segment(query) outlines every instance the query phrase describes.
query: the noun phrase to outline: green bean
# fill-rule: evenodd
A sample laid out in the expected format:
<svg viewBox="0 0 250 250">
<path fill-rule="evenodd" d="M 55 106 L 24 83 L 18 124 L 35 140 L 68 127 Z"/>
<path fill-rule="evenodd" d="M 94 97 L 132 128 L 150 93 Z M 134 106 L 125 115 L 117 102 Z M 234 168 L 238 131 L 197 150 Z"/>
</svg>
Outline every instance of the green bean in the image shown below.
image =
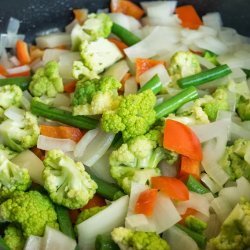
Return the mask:
<svg viewBox="0 0 250 250">
<path fill-rule="evenodd" d="M 204 194 L 209 192 L 210 191 L 206 188 L 198 181 L 191 175 L 190 174 L 187 180 L 186 185 L 190 191 L 192 191 L 200 194 Z"/>
<path fill-rule="evenodd" d="M 105 234 L 101 235 L 98 235 L 96 239 L 95 246 L 96 250 L 118 250 L 120 249 L 118 245 L 113 241 L 110 234 Z"/>
<path fill-rule="evenodd" d="M 155 95 L 156 95 L 160 92 L 162 88 L 162 84 L 160 79 L 158 75 L 157 74 L 155 75 L 147 82 L 142 86 L 138 92 L 139 93 L 140 93 L 146 90 L 151 89 Z"/>
<path fill-rule="evenodd" d="M 23 91 L 28 89 L 29 84 L 31 80 L 31 77 L 15 77 L 11 78 L 8 78 L 0 79 L 0 86 L 11 85 L 16 85 L 20 87 Z"/>
</svg>

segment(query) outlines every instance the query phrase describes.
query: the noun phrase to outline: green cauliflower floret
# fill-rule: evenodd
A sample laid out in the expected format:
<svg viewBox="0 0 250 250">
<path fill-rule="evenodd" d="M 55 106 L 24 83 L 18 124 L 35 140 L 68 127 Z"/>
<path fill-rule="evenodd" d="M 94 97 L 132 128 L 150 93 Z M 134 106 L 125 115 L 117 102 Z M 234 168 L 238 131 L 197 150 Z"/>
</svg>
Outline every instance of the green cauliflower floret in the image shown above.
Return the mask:
<svg viewBox="0 0 250 250">
<path fill-rule="evenodd" d="M 73 106 L 73 115 L 94 115 L 101 114 L 105 111 L 113 110 L 117 108 L 119 104 L 121 99 L 118 95 L 118 91 L 117 90 L 121 87 L 121 83 L 113 77 L 109 76 L 103 76 L 100 80 L 96 79 L 90 80 L 81 80 L 77 82 L 76 89 L 74 93 L 74 97 L 72 102 Z"/>
<path fill-rule="evenodd" d="M 236 109 L 239 116 L 243 121 L 250 120 L 250 99 L 248 98 L 246 98 L 242 96 L 240 96 L 238 103 L 237 101 L 237 105 Z"/>
<path fill-rule="evenodd" d="M 29 89 L 33 96 L 37 96 L 39 97 L 45 95 L 49 97 L 55 97 L 57 93 L 65 91 L 64 90 L 64 88 L 62 79 L 59 74 L 59 67 L 57 62 L 55 61 L 50 61 L 43 67 L 38 69 L 34 75 L 32 77 L 32 81 L 30 82 Z"/>
<path fill-rule="evenodd" d="M 107 68 L 122 58 L 123 56 L 119 49 L 111 42 L 108 39 L 100 38 L 98 40 L 89 42 L 90 41 L 85 40 L 81 43 L 80 48 L 80 52 L 82 63 L 77 62 L 73 64 L 73 70 L 72 75 L 77 79 L 84 77 L 89 78 L 95 76 L 95 79 L 98 74 L 102 72 Z"/>
<path fill-rule="evenodd" d="M 239 204 L 237 204 L 233 210 L 226 219 L 223 224 L 220 232 L 218 236 L 210 240 L 210 244 L 217 250 L 241 250 L 245 249 L 250 246 L 250 202 L 245 200 L 241 200 Z"/>
<path fill-rule="evenodd" d="M 27 192 L 15 192 L 11 198 L 0 204 L 0 222 L 9 222 L 14 223 L 21 229 L 24 236 L 26 238 L 32 235 L 42 236 L 44 232 L 46 225 L 54 228 L 58 228 L 57 219 L 57 215 L 55 211 L 52 203 L 47 196 L 43 195 L 36 191 L 31 191 Z"/>
<path fill-rule="evenodd" d="M 22 250 L 24 249 L 25 241 L 26 241 L 23 235 L 21 230 L 18 228 L 12 225 L 10 225 L 5 229 L 4 233 L 4 237 L 3 239 L 6 244 L 10 249 L 11 250 Z"/>
<path fill-rule="evenodd" d="M 115 228 L 111 233 L 112 239 L 119 245 L 120 249 L 125 250 L 170 250 L 170 248 L 167 242 L 168 241 L 163 240 L 159 235 L 153 232 L 134 231 L 130 229 L 119 227 L 120 228 Z"/>
<path fill-rule="evenodd" d="M 106 208 L 108 207 L 106 206 L 97 207 L 99 206 L 95 207 L 93 207 L 88 209 L 84 209 L 78 216 L 75 224 L 77 225 L 88 219 L 101 211 Z"/>
<path fill-rule="evenodd" d="M 17 122 L 10 119 L 6 119 L 5 121 L 0 124 L 0 136 L 2 136 L 4 144 L 6 145 L 13 150 L 20 152 L 24 150 L 32 147 L 36 145 L 37 141 L 40 131 L 37 121 L 37 117 L 27 111 L 23 111 L 23 119 Z"/>
<path fill-rule="evenodd" d="M 80 45 L 82 41 L 86 40 L 91 41 L 97 40 L 97 39 L 102 37 L 105 38 L 109 36 L 111 32 L 111 29 L 113 24 L 111 19 L 107 14 L 103 13 L 99 13 L 97 14 L 90 14 L 87 19 L 81 27 L 79 24 L 76 24 L 71 33 L 72 47 L 73 50 L 78 50 Z"/>
<path fill-rule="evenodd" d="M 235 180 L 243 176 L 250 181 L 250 165 L 245 159 L 245 157 L 247 153 L 250 149 L 250 140 L 240 139 L 239 139 L 235 141 L 233 145 L 227 147 L 225 152 L 219 163 L 229 175 L 231 180 Z"/>
<path fill-rule="evenodd" d="M 217 59 L 218 56 L 214 53 L 210 51 L 205 51 L 203 55 L 204 58 L 215 65 L 216 66 L 220 65 L 219 64 L 219 63 Z"/>
<path fill-rule="evenodd" d="M 101 122 L 102 129 L 106 132 L 110 132 L 117 133 L 121 131 L 125 141 L 136 136 L 145 134 L 150 128 L 154 123 L 156 119 L 156 113 L 154 107 L 156 102 L 156 98 L 152 91 L 153 90 L 147 90 L 139 94 L 132 94 L 125 97 L 121 100 L 120 104 L 116 110 L 112 111 L 108 111 L 104 112 L 102 117 Z"/>
<path fill-rule="evenodd" d="M 75 162 L 69 157 L 65 155 L 62 151 L 58 150 L 52 150 L 47 152 L 44 162 L 45 167 L 43 173 L 44 185 L 45 189 L 49 192 L 51 200 L 56 203 L 62 205 L 71 209 L 77 209 L 82 207 L 88 203 L 95 193 L 97 188 L 97 184 L 92 180 L 81 162 Z"/>
<path fill-rule="evenodd" d="M 185 223 L 186 227 L 187 227 L 191 230 L 200 234 L 202 234 L 207 227 L 207 223 L 200 219 L 192 215 L 190 215 L 185 218 Z"/>
<path fill-rule="evenodd" d="M 184 52 L 185 51 L 179 51 L 181 52 L 176 52 L 171 58 L 170 60 L 170 64 L 167 70 L 172 80 L 169 87 L 173 87 L 178 88 L 177 81 L 179 79 L 192 75 L 196 74 L 201 72 L 201 68 L 198 60 L 194 54 L 192 52 L 188 51 Z"/>
<path fill-rule="evenodd" d="M 1 155 L 0 156 L 0 201 L 10 197 L 15 191 L 24 191 L 29 188 L 29 187 L 31 183 L 31 179 L 30 177 L 27 169 L 21 168 L 17 165 L 8 160 L 5 156 Z"/>
<path fill-rule="evenodd" d="M 18 155 L 18 153 L 5 146 L 2 144 L 0 144 L 0 156 L 3 156 L 10 160 L 14 158 Z"/>
</svg>

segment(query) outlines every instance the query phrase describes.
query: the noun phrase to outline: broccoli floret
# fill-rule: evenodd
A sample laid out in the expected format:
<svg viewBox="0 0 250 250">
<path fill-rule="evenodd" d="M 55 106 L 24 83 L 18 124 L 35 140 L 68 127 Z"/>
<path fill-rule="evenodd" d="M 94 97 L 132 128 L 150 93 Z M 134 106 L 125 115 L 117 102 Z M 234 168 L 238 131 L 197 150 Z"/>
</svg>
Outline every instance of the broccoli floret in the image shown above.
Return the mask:
<svg viewBox="0 0 250 250">
<path fill-rule="evenodd" d="M 207 227 L 207 223 L 200 219 L 192 215 L 190 215 L 185 218 L 185 225 L 191 230 L 200 234 L 202 234 Z"/>
<path fill-rule="evenodd" d="M 177 52 L 171 57 L 170 62 L 170 64 L 167 70 L 172 80 L 171 84 L 170 82 L 170 87 L 176 87 L 178 88 L 177 84 L 177 80 L 188 76 L 196 74 L 201 72 L 201 68 L 198 60 L 194 54 L 192 52 L 188 51 L 184 52 L 185 51 L 179 51 L 181 52 Z"/>
<path fill-rule="evenodd" d="M 75 92 L 74 93 L 74 97 L 72 102 L 73 106 L 73 115 L 92 115 L 101 114 L 105 111 L 113 110 L 117 108 L 119 104 L 121 99 L 118 95 L 118 91 L 117 90 L 121 87 L 121 83 L 113 77 L 109 76 L 103 76 L 100 80 L 96 79 L 90 80 L 81 80 L 77 83 Z"/>
<path fill-rule="evenodd" d="M 149 130 L 151 125 L 155 122 L 156 118 L 156 114 L 154 108 L 156 102 L 156 98 L 152 91 L 153 90 L 147 90 L 139 94 L 132 94 L 125 97 L 121 100 L 120 104 L 116 110 L 112 111 L 108 111 L 104 112 L 102 117 L 101 122 L 102 129 L 106 132 L 110 132 L 117 133 L 121 131 L 125 141 L 136 136 L 145 134 Z"/>
<path fill-rule="evenodd" d="M 11 198 L 0 204 L 0 221 L 5 222 L 10 222 L 15 224 L 20 227 L 25 238 L 26 238 L 32 235 L 42 236 L 44 232 L 46 225 L 54 228 L 58 228 L 57 219 L 57 215 L 54 209 L 54 207 L 50 200 L 47 196 L 43 195 L 36 191 L 30 191 L 28 192 L 15 192 Z"/>
<path fill-rule="evenodd" d="M 43 67 L 38 69 L 34 75 L 33 76 L 29 86 L 29 89 L 33 96 L 37 96 L 39 97 L 43 95 L 45 95 L 49 97 L 55 97 L 57 93 L 65 91 L 64 90 L 64 88 L 62 79 L 59 74 L 59 67 L 57 62 L 55 61 L 50 61 Z"/>
<path fill-rule="evenodd" d="M 5 146 L 2 144 L 0 144 L 0 156 L 3 156 L 10 160 L 17 156 L 18 154 L 18 153 Z"/>
<path fill-rule="evenodd" d="M 78 63 L 73 65 L 73 73 L 72 73 L 75 78 L 79 79 L 79 77 L 84 77 L 89 78 L 96 74 L 103 72 L 106 68 L 110 66 L 123 57 L 122 53 L 120 51 L 114 44 L 107 39 L 99 38 L 98 40 L 90 42 L 86 40 L 83 41 L 80 46 L 80 51 L 82 62 L 82 64 Z"/>
<path fill-rule="evenodd" d="M 84 67 L 84 63 L 80 61 L 74 61 L 73 63 L 73 67 L 72 74 L 75 79 L 99 79 L 99 77 L 97 73 L 89 69 L 85 66 Z"/>
<path fill-rule="evenodd" d="M 12 250 L 23 250 L 25 243 L 26 240 L 25 239 L 23 235 L 21 230 L 18 228 L 12 225 L 10 225 L 5 229 L 4 233 L 4 237 L 3 239 L 7 246 Z"/>
<path fill-rule="evenodd" d="M 244 158 L 248 151 L 250 147 L 250 140 L 240 139 L 239 139 L 235 141 L 233 145 L 227 147 L 225 152 L 222 158 L 219 163 L 229 175 L 231 180 L 235 180 L 243 176 L 250 181 L 250 165 Z"/>
<path fill-rule="evenodd" d="M 78 216 L 75 224 L 77 225 L 88 219 L 101 211 L 107 207 L 108 206 L 102 206 L 100 207 L 96 206 L 98 207 L 93 207 L 88 209 L 84 209 Z"/>
<path fill-rule="evenodd" d="M 112 239 L 119 245 L 120 249 L 125 250 L 170 250 L 170 248 L 167 242 L 168 241 L 163 240 L 159 235 L 153 232 L 134 231 L 130 229 L 119 227 L 120 228 L 115 228 L 111 233 Z"/>
<path fill-rule="evenodd" d="M 239 101 L 237 103 L 237 107 L 236 109 L 239 116 L 243 121 L 250 120 L 250 99 L 248 99 L 242 96 L 240 96 Z"/>
<path fill-rule="evenodd" d="M 24 150 L 32 147 L 36 145 L 40 130 L 38 125 L 36 116 L 27 111 L 25 111 L 23 117 L 23 119 L 17 122 L 10 119 L 6 119 L 5 121 L 0 124 L 0 136 L 2 136 L 4 144 L 6 145 L 13 150 L 20 152 Z"/>
<path fill-rule="evenodd" d="M 223 224 L 220 232 L 218 236 L 210 240 L 210 242 L 216 250 L 241 250 L 245 249 L 250 246 L 250 202 L 245 200 L 241 200 L 239 204 L 237 204 L 233 210 L 226 219 Z"/>
<path fill-rule="evenodd" d="M 214 53 L 210 51 L 205 51 L 203 55 L 203 57 L 212 63 L 216 66 L 220 65 L 219 64 L 218 60 L 217 59 L 218 56 Z"/>
<path fill-rule="evenodd" d="M 108 37 L 111 32 L 111 29 L 113 24 L 111 19 L 107 14 L 103 13 L 98 13 L 100 14 L 90 14 L 87 19 L 82 26 L 78 25 L 78 24 L 74 27 L 71 33 L 72 47 L 73 50 L 78 50 L 81 43 L 81 42 L 85 40 L 92 41 L 102 37 L 104 38 Z"/>
<path fill-rule="evenodd" d="M 51 200 L 56 203 L 62 205 L 71 209 L 77 209 L 82 207 L 87 204 L 89 200 L 93 197 L 97 188 L 97 184 L 92 180 L 81 162 L 75 162 L 69 157 L 65 155 L 62 151 L 58 150 L 52 150 L 47 152 L 44 162 L 45 167 L 43 172 L 44 184 L 45 189 L 49 192 Z"/>
<path fill-rule="evenodd" d="M 29 187 L 31 183 L 31 179 L 30 177 L 27 169 L 21 168 L 7 159 L 4 155 L 0 155 L 0 200 L 3 200 L 10 197 L 15 191 L 24 191 Z"/>
</svg>

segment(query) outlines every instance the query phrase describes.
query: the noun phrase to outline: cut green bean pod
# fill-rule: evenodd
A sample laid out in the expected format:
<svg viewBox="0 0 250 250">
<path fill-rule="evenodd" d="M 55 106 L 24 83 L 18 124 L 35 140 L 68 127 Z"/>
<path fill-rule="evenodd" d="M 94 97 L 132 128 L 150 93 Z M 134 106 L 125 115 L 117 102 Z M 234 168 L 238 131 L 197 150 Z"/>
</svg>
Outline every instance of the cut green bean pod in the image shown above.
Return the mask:
<svg viewBox="0 0 250 250">
<path fill-rule="evenodd" d="M 45 117 L 45 118 L 64 123 L 65 124 L 73 126 L 78 128 L 85 129 L 93 129 L 97 127 L 99 122 L 98 120 L 91 118 L 83 116 L 73 116 L 72 113 L 64 110 L 52 107 L 46 104 L 42 103 L 38 101 L 32 100 L 31 105 L 31 112 L 36 115 L 39 116 Z"/>
<path fill-rule="evenodd" d="M 160 92 L 162 88 L 162 84 L 160 79 L 158 75 L 157 74 L 154 76 L 147 82 L 142 86 L 138 92 L 139 93 L 140 93 L 146 90 L 151 89 L 156 96 L 159 92 Z"/>
<path fill-rule="evenodd" d="M 175 111 L 183 105 L 188 102 L 197 98 L 198 98 L 198 93 L 196 88 L 192 86 L 186 89 L 174 96 L 160 104 L 155 107 L 156 114 L 156 118 L 159 119 L 166 116 Z"/>
<path fill-rule="evenodd" d="M 95 245 L 95 249 L 98 250 L 118 250 L 120 249 L 118 245 L 113 241 L 111 235 L 109 234 L 105 234 L 101 235 L 98 235 L 96 239 Z"/>
<path fill-rule="evenodd" d="M 16 85 L 20 87 L 23 91 L 28 89 L 29 84 L 31 80 L 31 77 L 15 77 L 11 78 L 6 78 L 0 79 L 0 86 L 11 85 Z"/>
<path fill-rule="evenodd" d="M 195 192 L 200 194 L 204 194 L 209 192 L 209 190 L 205 187 L 191 175 L 190 174 L 187 180 L 186 185 L 190 191 Z"/>
<path fill-rule="evenodd" d="M 232 71 L 227 65 L 221 65 L 216 67 L 202 72 L 197 74 L 182 78 L 176 81 L 180 88 L 186 88 L 190 86 L 196 86 L 201 85 L 208 82 L 221 78 L 233 72 Z"/>
<path fill-rule="evenodd" d="M 114 23 L 113 24 L 112 29 L 112 33 L 114 34 L 122 40 L 126 45 L 131 46 L 141 41 L 141 39 L 128 30 L 118 24 Z"/>
</svg>

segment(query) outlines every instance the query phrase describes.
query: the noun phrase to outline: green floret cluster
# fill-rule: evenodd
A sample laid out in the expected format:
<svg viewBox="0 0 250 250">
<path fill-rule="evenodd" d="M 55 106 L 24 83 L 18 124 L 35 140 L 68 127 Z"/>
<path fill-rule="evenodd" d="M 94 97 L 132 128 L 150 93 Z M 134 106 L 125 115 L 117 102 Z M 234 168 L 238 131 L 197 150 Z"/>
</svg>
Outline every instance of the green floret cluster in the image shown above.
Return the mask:
<svg viewBox="0 0 250 250">
<path fill-rule="evenodd" d="M 44 188 L 49 192 L 50 197 L 52 201 L 60 205 L 62 205 L 71 209 L 77 209 L 82 207 L 87 204 L 90 199 L 93 198 L 97 188 L 97 184 L 92 180 L 81 162 L 75 162 L 69 157 L 65 155 L 62 151 L 58 150 L 52 150 L 47 152 L 44 162 L 45 167 L 43 173 L 44 184 Z"/>
<path fill-rule="evenodd" d="M 2 144 L 0 144 L 0 156 L 2 155 L 8 159 L 10 160 L 14 158 L 18 155 L 18 153 L 5 146 Z"/>
<path fill-rule="evenodd" d="M 238 103 L 237 101 L 237 105 L 236 109 L 238 114 L 242 121 L 246 121 L 250 120 L 250 99 L 248 98 L 243 97 L 245 96 L 240 96 Z"/>
<path fill-rule="evenodd" d="M 97 205 L 97 207 L 93 207 L 88 209 L 84 209 L 78 216 L 76 221 L 76 225 L 77 225 L 88 219 L 98 213 L 106 208 L 107 206 L 98 207 Z"/>
<path fill-rule="evenodd" d="M 4 144 L 6 145 L 13 150 L 20 152 L 24 150 L 32 147 L 36 145 L 37 141 L 40 131 L 37 120 L 36 116 L 27 111 L 24 111 L 23 118 L 23 119 L 17 122 L 10 119 L 6 119 L 5 121 L 0 124 L 0 135 L 2 136 Z"/>
<path fill-rule="evenodd" d="M 32 235 L 42 236 L 44 232 L 46 225 L 50 226 L 54 228 L 58 228 L 57 219 L 57 215 L 54 209 L 54 207 L 50 200 L 45 196 L 36 191 L 31 191 L 27 192 L 15 192 L 12 197 L 0 204 L 0 221 L 13 223 L 19 227 L 22 231 L 24 237 L 26 238 Z"/>
<path fill-rule="evenodd" d="M 23 250 L 24 248 L 25 243 L 25 239 L 23 236 L 22 231 L 18 228 L 12 225 L 9 225 L 4 231 L 4 237 L 3 239 L 7 246 L 12 250 Z"/>
<path fill-rule="evenodd" d="M 202 234 L 207 227 L 207 223 L 196 217 L 192 215 L 190 215 L 185 218 L 185 226 L 191 230 L 200 234 Z"/>
<path fill-rule="evenodd" d="M 126 228 L 120 227 L 114 229 L 111 234 L 113 240 L 119 245 L 120 249 L 127 250 L 170 250 L 168 243 L 164 240 L 157 234 L 153 232 L 148 232 L 134 231 Z"/>
<path fill-rule="evenodd" d="M 31 179 L 29 175 L 28 170 L 26 169 L 21 168 L 7 159 L 4 155 L 0 155 L 0 201 L 10 197 L 15 191 L 24 191 L 28 189 L 31 183 Z"/>
<path fill-rule="evenodd" d="M 74 97 L 72 101 L 73 109 L 73 115 L 93 115 L 102 114 L 103 112 L 116 109 L 120 103 L 121 97 L 118 96 L 118 92 L 117 90 L 121 87 L 121 83 L 113 77 L 109 76 L 105 76 L 99 79 L 87 80 L 83 79 L 77 82 L 76 88 L 74 93 Z"/>
<path fill-rule="evenodd" d="M 220 232 L 218 236 L 210 240 L 210 244 L 217 250 L 240 250 L 247 249 L 250 245 L 250 202 L 245 200 L 241 200 L 239 204 L 237 204 L 233 210 L 226 219 L 223 224 Z"/>
<path fill-rule="evenodd" d="M 101 122 L 102 129 L 106 132 L 111 132 L 115 133 L 122 132 L 123 138 L 125 141 L 129 139 L 146 133 L 154 123 L 156 119 L 156 114 L 154 108 L 156 102 L 156 98 L 152 91 L 153 90 L 147 90 L 139 94 L 132 94 L 127 96 L 122 99 L 118 108 L 112 111 L 108 111 L 104 112 L 102 117 Z"/>
<path fill-rule="evenodd" d="M 243 176 L 250 181 L 250 164 L 245 159 L 246 154 L 250 147 L 250 142 L 249 140 L 241 139 L 237 139 L 233 144 L 233 145 L 226 147 L 226 150 L 221 160 L 220 159 L 220 164 L 230 177 L 231 180 L 235 180 Z"/>
<path fill-rule="evenodd" d="M 55 97 L 57 93 L 63 92 L 64 88 L 62 79 L 59 74 L 59 67 L 57 62 L 55 61 L 50 61 L 43 67 L 38 69 L 34 75 L 33 76 L 29 86 L 29 89 L 33 96 L 35 96 L 39 97 L 44 95 L 50 97 Z"/>
</svg>

